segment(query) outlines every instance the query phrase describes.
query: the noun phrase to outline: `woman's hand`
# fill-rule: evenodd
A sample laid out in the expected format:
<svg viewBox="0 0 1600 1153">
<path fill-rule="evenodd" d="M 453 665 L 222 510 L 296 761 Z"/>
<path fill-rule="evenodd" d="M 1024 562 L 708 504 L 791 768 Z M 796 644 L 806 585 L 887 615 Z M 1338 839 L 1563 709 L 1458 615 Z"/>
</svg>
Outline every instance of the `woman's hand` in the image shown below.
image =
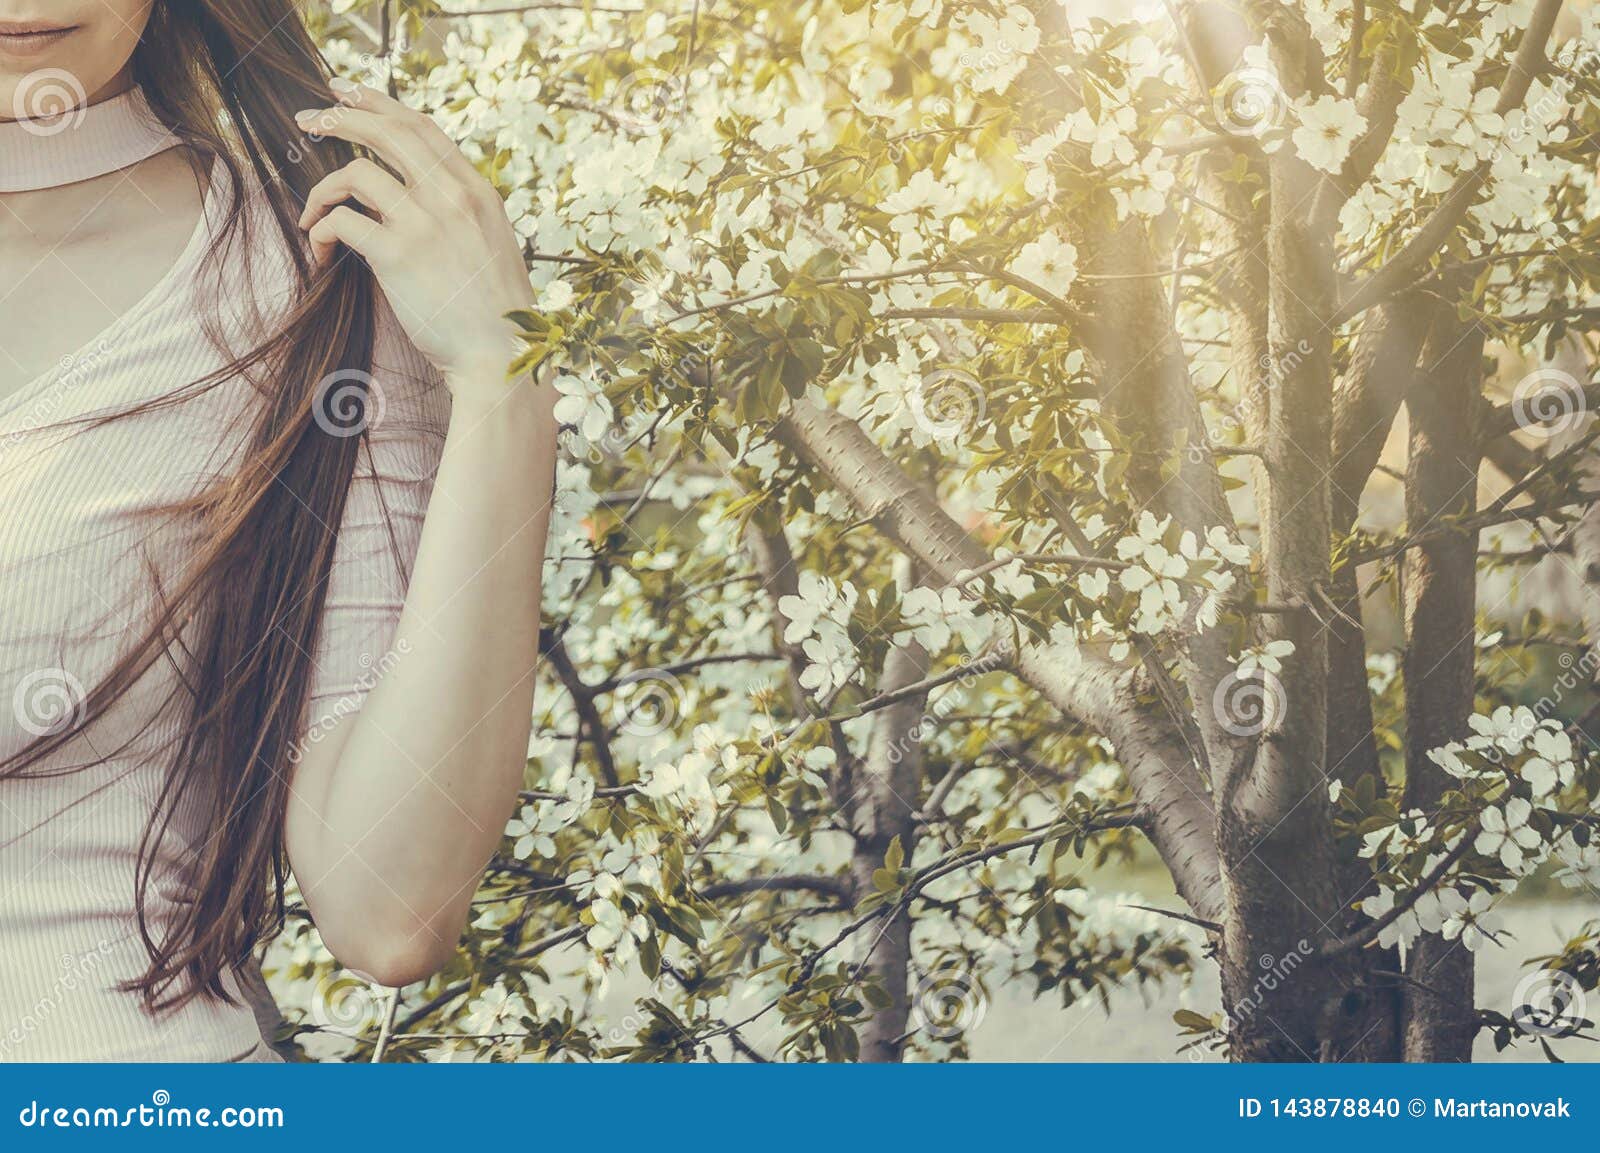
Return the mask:
<svg viewBox="0 0 1600 1153">
<path fill-rule="evenodd" d="M 532 305 L 533 299 L 519 245 L 496 192 L 431 120 L 376 89 L 336 79 L 332 83 L 339 106 L 300 112 L 296 118 L 302 128 L 358 144 L 383 160 L 398 177 L 370 159 L 358 159 L 320 181 L 312 190 L 299 223 L 308 233 L 315 259 L 328 261 L 341 243 L 360 254 L 371 267 L 406 333 L 445 378 L 457 402 L 494 404 L 502 395 L 506 369 L 516 353 L 515 330 L 505 313 Z M 365 215 L 342 202 L 357 202 L 373 215 Z"/>
</svg>

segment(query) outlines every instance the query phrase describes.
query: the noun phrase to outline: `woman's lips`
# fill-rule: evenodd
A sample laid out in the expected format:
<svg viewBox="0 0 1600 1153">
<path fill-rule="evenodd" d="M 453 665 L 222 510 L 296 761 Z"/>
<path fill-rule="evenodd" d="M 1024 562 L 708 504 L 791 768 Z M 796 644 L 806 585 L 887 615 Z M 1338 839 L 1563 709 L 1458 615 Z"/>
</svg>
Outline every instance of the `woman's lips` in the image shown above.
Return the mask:
<svg viewBox="0 0 1600 1153">
<path fill-rule="evenodd" d="M 0 25 L 0 51 L 15 56 L 25 56 L 38 53 L 56 44 L 76 30 L 74 26 L 65 27 L 38 25 Z"/>
</svg>

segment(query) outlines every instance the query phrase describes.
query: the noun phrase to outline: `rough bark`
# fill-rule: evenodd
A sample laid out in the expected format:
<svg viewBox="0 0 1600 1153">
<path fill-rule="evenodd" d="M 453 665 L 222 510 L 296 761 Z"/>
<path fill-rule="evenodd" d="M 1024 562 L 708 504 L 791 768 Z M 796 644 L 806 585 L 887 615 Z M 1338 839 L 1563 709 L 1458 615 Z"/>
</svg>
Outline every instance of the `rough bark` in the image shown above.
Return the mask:
<svg viewBox="0 0 1600 1153">
<path fill-rule="evenodd" d="M 1431 312 L 1421 299 L 1407 299 L 1372 313 L 1357 340 L 1349 367 L 1334 391 L 1332 519 L 1335 540 L 1348 535 L 1357 525 L 1361 497 L 1413 380 Z M 1345 563 L 1334 566 L 1329 587 L 1327 756 L 1329 776 L 1352 788 L 1364 777 L 1378 778 L 1381 773 L 1367 673 L 1363 605 L 1356 565 Z M 1351 1060 L 1390 1061 L 1401 1059 L 1401 992 L 1398 983 L 1380 974 L 1399 972 L 1401 964 L 1397 950 L 1370 948 L 1359 955 L 1363 972 L 1357 989 L 1364 1000 L 1360 1038 Z M 1366 920 L 1352 907 L 1372 890 L 1370 866 L 1347 847 L 1338 860 L 1338 883 L 1343 911 L 1341 930 L 1350 933 Z"/>
<path fill-rule="evenodd" d="M 1248 151 L 1228 149 L 1201 161 L 1208 197 L 1221 209 L 1216 226 L 1220 239 L 1235 256 L 1219 273 L 1215 287 L 1228 322 L 1230 374 L 1239 393 L 1239 409 L 1234 421 L 1242 430 L 1247 445 L 1264 445 L 1270 416 L 1274 377 L 1268 331 L 1268 267 L 1257 250 L 1269 224 L 1266 201 L 1254 193 L 1266 185 L 1267 173 L 1263 158 Z M 1204 2 L 1192 7 L 1186 25 L 1191 62 L 1203 91 L 1214 90 L 1239 63 L 1243 49 L 1259 40 L 1239 13 L 1220 3 Z M 1263 458 L 1250 458 L 1258 514 L 1265 520 L 1271 493 Z M 1261 182 L 1257 187 L 1224 177 L 1242 154 L 1250 171 Z"/>
<path fill-rule="evenodd" d="M 1293 371 L 1304 354 L 1299 345 L 1272 350 L 1269 321 L 1270 276 L 1257 246 L 1270 227 L 1268 201 L 1231 178 L 1209 181 L 1207 194 L 1221 209 L 1217 227 L 1224 243 L 1242 254 L 1223 271 L 1218 283 L 1228 319 L 1231 373 L 1240 397 L 1239 421 L 1247 444 L 1260 448 L 1272 442 L 1273 412 L 1283 375 Z M 1365 668 L 1365 645 L 1360 623 L 1360 598 L 1353 566 L 1334 572 L 1327 594 L 1338 610 L 1330 615 L 1321 602 L 1315 607 L 1328 625 L 1329 669 L 1326 734 L 1328 771 L 1377 772 L 1377 754 Z M 1391 983 L 1363 971 L 1340 1006 L 1343 1030 L 1358 1040 L 1343 1056 L 1359 1060 L 1398 1059 L 1398 994 Z M 1260 38 L 1239 12 L 1219 3 L 1194 4 L 1187 25 L 1191 63 L 1206 90 L 1214 89 L 1239 62 L 1242 49 Z M 1373 82 L 1362 89 L 1363 109 L 1372 128 L 1355 149 L 1346 176 L 1353 187 L 1376 160 L 1390 134 L 1401 87 L 1388 49 L 1380 49 L 1373 64 Z M 1252 456 L 1253 491 L 1266 551 L 1278 521 L 1273 508 L 1277 494 L 1265 456 Z M 1397 394 L 1363 468 L 1347 510 L 1339 506 L 1336 471 L 1332 518 L 1335 534 L 1348 532 L 1356 517 L 1356 503 L 1399 402 Z M 1332 181 L 1323 181 L 1306 216 L 1311 221 L 1330 221 L 1346 194 Z M 1361 460 L 1359 434 L 1340 446 L 1335 422 L 1333 465 Z M 1340 892 L 1353 897 L 1360 880 L 1349 876 L 1355 864 L 1365 876 L 1371 872 L 1353 859 L 1339 862 Z M 1398 958 L 1367 955 L 1351 959 L 1352 967 L 1398 969 Z M 1235 164 L 1238 153 L 1226 150 L 1206 166 L 1225 171 Z M 1270 175 L 1264 158 L 1257 156 L 1246 161 L 1265 186 Z M 1347 386 L 1363 374 L 1353 372 L 1342 382 L 1346 399 L 1361 392 Z"/>
<path fill-rule="evenodd" d="M 1012 657 L 1016 674 L 1066 717 L 1085 723 L 1110 739 L 1144 815 L 1146 833 L 1171 873 L 1178 892 L 1199 917 L 1216 921 L 1222 912 L 1210 797 L 1178 730 L 1160 714 L 1139 707 L 1134 674 L 1062 645 L 1026 646 Z M 987 554 L 947 513 L 872 442 L 854 421 L 809 400 L 799 400 L 775 427 L 775 436 L 819 470 L 849 500 L 854 510 L 944 582 L 987 563 Z"/>
<path fill-rule="evenodd" d="M 1403 584 L 1406 639 L 1404 666 L 1406 693 L 1406 807 L 1432 812 L 1453 780 L 1428 758 L 1427 751 L 1465 736 L 1474 698 L 1477 530 L 1448 531 L 1454 518 L 1475 513 L 1480 454 L 1474 416 L 1479 410 L 1484 336 L 1481 327 L 1463 327 L 1448 304 L 1441 306 L 1424 354 L 1424 369 L 1409 393 L 1410 442 L 1406 481 L 1407 528 L 1444 528 L 1410 555 Z M 1469 1061 L 1475 1033 L 1473 954 L 1458 942 L 1425 934 L 1407 956 L 1403 1014 L 1406 1061 Z"/>
<path fill-rule="evenodd" d="M 804 654 L 797 645 L 790 644 L 784 637 L 789 622 L 780 607 L 782 597 L 798 595 L 798 572 L 788 540 L 781 530 L 768 533 L 752 520 L 743 534 L 744 546 L 761 576 L 763 589 L 768 599 L 773 620 L 774 643 L 785 658 L 787 666 L 786 684 L 792 707 L 798 715 L 809 715 L 811 708 L 798 678 L 806 666 Z"/>
<path fill-rule="evenodd" d="M 1415 379 L 1414 367 L 1431 312 L 1422 296 L 1410 293 L 1385 302 L 1385 296 L 1401 288 L 1448 238 L 1482 186 L 1485 169 L 1465 174 L 1410 243 L 1379 271 L 1356 286 L 1339 310 L 1339 320 L 1379 303 L 1358 343 L 1352 364 L 1335 399 L 1333 531 L 1342 536 L 1355 526 L 1361 493 L 1378 460 L 1400 404 Z M 1359 584 L 1354 565 L 1342 565 L 1333 572 L 1328 593 L 1334 615 L 1328 631 L 1327 753 L 1329 774 L 1350 785 L 1379 771 L 1366 673 Z M 1394 951 L 1370 949 L 1362 952 L 1360 985 L 1368 997 L 1365 1032 L 1352 1057 L 1365 1060 L 1391 1059 L 1399 1053 L 1460 1051 L 1459 1030 L 1426 1009 L 1410 1011 L 1419 991 L 1414 985 L 1398 990 L 1377 974 L 1398 969 Z M 1407 86 L 1396 73 L 1393 49 L 1380 47 L 1360 108 L 1370 127 L 1354 149 L 1339 182 L 1326 182 L 1317 192 L 1310 215 L 1315 220 L 1331 214 L 1372 170 L 1393 130 L 1397 104 Z M 1540 0 L 1498 96 L 1497 110 L 1503 114 L 1520 105 L 1543 62 L 1545 47 L 1561 5 L 1559 0 Z M 1347 857 L 1339 863 L 1339 881 L 1347 911 L 1371 884 L 1365 864 Z M 1474 391 L 1455 417 L 1468 423 L 1482 403 Z M 1437 772 L 1429 762 L 1423 773 Z M 1470 1006 L 1470 973 L 1466 980 Z"/>
<path fill-rule="evenodd" d="M 1071 648 L 1055 645 L 1027 647 L 1015 655 L 1016 673 L 1064 715 L 1078 715 L 1112 742 L 1145 818 L 1142 827 L 1173 877 L 1177 891 L 1198 917 L 1215 923 L 1223 918 L 1224 906 L 1215 833 L 1216 817 L 1211 798 L 1181 735 L 1154 709 L 1134 707 L 1138 697 L 1132 672 L 1085 660 Z"/>
<path fill-rule="evenodd" d="M 921 792 L 923 772 L 922 725 L 928 695 L 924 691 L 897 701 L 876 713 L 857 797 L 851 871 L 857 894 L 873 893 L 873 872 L 882 866 L 893 842 L 898 839 L 907 862 L 913 858 L 917 828 L 916 813 Z M 873 1013 L 861 1030 L 861 1061 L 882 1063 L 902 1060 L 909 1022 L 912 918 L 903 910 L 873 934 L 870 956 L 863 961 L 863 971 L 886 989 L 891 1003 Z M 880 692 L 896 692 L 926 679 L 929 666 L 926 652 L 914 642 L 889 649 L 879 682 Z"/>
<path fill-rule="evenodd" d="M 1185 677 L 1217 787 L 1208 790 L 1178 724 L 1139 701 L 1140 677 L 1068 646 L 1028 647 L 1013 654 L 1017 674 L 1066 715 L 1093 726 L 1114 742 L 1158 850 L 1196 913 L 1224 924 L 1220 950 L 1225 1008 L 1235 1022 L 1234 1055 L 1247 1060 L 1339 1059 L 1363 1053 L 1361 1037 L 1374 1012 L 1359 995 L 1368 958 L 1318 954 L 1315 943 L 1338 932 L 1348 911 L 1328 813 L 1329 737 L 1337 716 L 1330 704 L 1330 647 L 1324 620 L 1304 610 L 1267 615 L 1264 634 L 1297 647 L 1282 677 L 1284 705 L 1253 756 L 1224 756 L 1240 746 L 1219 736 L 1204 692 L 1222 672 L 1213 637 L 1186 652 Z M 1333 281 L 1332 224 L 1343 191 L 1285 150 L 1270 159 L 1268 390 L 1255 396 L 1257 420 L 1264 400 L 1265 508 L 1263 556 L 1269 600 L 1294 607 L 1332 598 L 1333 471 L 1332 331 L 1340 320 L 1394 300 L 1454 230 L 1483 183 L 1481 173 L 1464 179 L 1399 254 L 1341 300 Z M 1138 450 L 1128 477 L 1137 497 L 1194 529 L 1230 522 L 1211 453 L 1147 237 L 1135 226 L 1085 238 L 1095 309 L 1080 329 L 1099 378 L 1106 409 Z M 776 433 L 847 495 L 858 512 L 945 581 L 986 561 L 984 551 L 850 421 L 803 401 L 780 423 Z M 1500 97 L 1502 106 L 1519 103 L 1540 63 L 1557 2 L 1540 0 Z M 1308 79 L 1320 70 L 1303 16 L 1273 7 L 1274 51 L 1285 52 L 1282 33 L 1310 47 L 1280 71 L 1297 94 L 1320 89 Z M 1357 174 L 1380 154 L 1398 87 L 1385 83 L 1370 90 L 1383 106 L 1352 164 Z M 1292 979 L 1264 989 L 1259 973 L 1292 953 L 1309 958 Z M 1344 675 L 1365 689 L 1359 628 L 1345 638 Z M 1148 462 L 1182 445 L 1176 477 L 1163 476 Z M 1366 761 L 1371 703 L 1357 756 Z M 1239 319 L 1259 332 L 1260 308 Z"/>
<path fill-rule="evenodd" d="M 1592 654 L 1600 645 L 1600 501 L 1587 506 L 1574 529 L 1572 540 L 1573 555 L 1581 577 L 1579 605 L 1586 643 Z M 1580 381 L 1588 380 L 1590 372 L 1589 356 L 1581 341 L 1570 337 L 1557 351 L 1553 365 Z M 1584 465 L 1582 487 L 1587 492 L 1600 491 L 1600 445 L 1592 450 Z"/>
<path fill-rule="evenodd" d="M 1083 339 L 1092 361 L 1103 409 L 1130 442 L 1133 454 L 1124 478 L 1135 499 L 1202 537 L 1211 527 L 1235 528 L 1180 338 L 1176 331 L 1148 236 L 1140 224 L 1131 222 L 1103 236 L 1086 239 L 1088 265 L 1112 275 L 1094 285 L 1094 319 L 1083 325 Z M 1191 718 L 1200 735 L 1205 761 L 1213 782 L 1249 753 L 1249 744 L 1224 727 L 1211 704 L 1216 688 L 1232 671 L 1226 630 L 1217 629 L 1186 636 L 1181 654 L 1183 678 L 1189 690 Z M 1175 472 L 1168 472 L 1176 452 Z"/>
<path fill-rule="evenodd" d="M 1269 618 L 1266 634 L 1295 646 L 1280 676 L 1279 701 L 1255 762 L 1222 790 L 1219 842 L 1227 904 L 1221 961 L 1224 1008 L 1233 1022 L 1232 1047 L 1235 1058 L 1250 1061 L 1303 1061 L 1341 1058 L 1355 1040 L 1345 963 L 1316 961 L 1268 990 L 1260 980 L 1262 969 L 1316 945 L 1340 916 L 1325 769 L 1328 653 L 1326 631 L 1312 613 L 1292 611 Z M 1333 308 L 1332 228 L 1329 222 L 1308 219 L 1305 210 L 1317 177 L 1300 159 L 1279 153 L 1271 163 L 1272 220 L 1269 235 L 1271 356 L 1280 367 L 1266 446 L 1271 497 L 1262 531 L 1269 599 L 1279 603 L 1303 603 L 1328 586 L 1330 577 L 1332 408 L 1331 315 Z"/>
<path fill-rule="evenodd" d="M 1586 509 L 1573 534 L 1573 552 L 1582 580 L 1580 602 L 1585 642 L 1592 653 L 1600 644 L 1600 501 Z M 1598 448 L 1585 465 L 1586 489 L 1600 492 L 1600 452 Z"/>
</svg>

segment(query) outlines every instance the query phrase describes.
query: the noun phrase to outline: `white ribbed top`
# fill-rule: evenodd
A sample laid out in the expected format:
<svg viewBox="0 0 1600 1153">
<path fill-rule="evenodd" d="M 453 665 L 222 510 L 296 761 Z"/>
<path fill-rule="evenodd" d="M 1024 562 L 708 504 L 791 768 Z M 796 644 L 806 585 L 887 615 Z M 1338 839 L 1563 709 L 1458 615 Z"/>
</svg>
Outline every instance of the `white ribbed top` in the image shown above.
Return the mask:
<svg viewBox="0 0 1600 1153">
<path fill-rule="evenodd" d="M 250 231 L 258 251 L 204 259 L 226 203 L 220 167 L 192 239 L 174 267 L 137 305 L 57 365 L 0 402 L 0 753 L 13 753 L 103 677 L 122 645 L 140 633 L 152 600 L 151 565 L 169 588 L 199 544 L 198 526 L 189 519 L 150 512 L 200 488 L 236 459 L 259 394 L 244 380 L 230 381 L 183 403 L 93 429 L 59 427 L 60 421 L 171 393 L 228 362 L 206 334 L 204 300 L 229 301 L 222 337 L 236 353 L 279 315 L 292 290 L 289 265 L 268 220 Z M 160 707 L 178 682 L 171 666 L 162 662 L 106 717 L 48 762 L 69 769 L 112 751 L 104 764 L 43 779 L 0 780 L 0 1061 L 240 1059 L 258 1048 L 259 1032 L 248 1007 L 204 999 L 157 1018 L 114 985 L 143 972 L 149 963 L 134 922 L 135 867 L 141 839 L 180 727 L 176 708 Z M 384 308 L 373 375 L 383 406 L 351 490 L 330 584 L 308 726 L 353 711 L 383 666 L 401 605 L 448 419 L 448 393 Z M 192 846 L 209 834 L 192 819 L 180 821 L 164 849 L 149 905 L 157 920 L 183 892 Z M 398 556 L 385 525 L 385 508 L 399 540 Z"/>
</svg>

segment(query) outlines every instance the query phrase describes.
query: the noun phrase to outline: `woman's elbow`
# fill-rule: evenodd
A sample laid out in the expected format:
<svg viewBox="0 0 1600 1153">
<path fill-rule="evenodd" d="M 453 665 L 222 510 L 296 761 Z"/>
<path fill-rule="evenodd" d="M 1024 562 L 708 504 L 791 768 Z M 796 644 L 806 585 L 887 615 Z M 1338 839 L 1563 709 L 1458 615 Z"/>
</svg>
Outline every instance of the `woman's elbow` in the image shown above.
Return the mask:
<svg viewBox="0 0 1600 1153">
<path fill-rule="evenodd" d="M 458 933 L 447 936 L 435 927 L 414 922 L 409 926 L 371 927 L 349 934 L 323 933 L 324 943 L 344 968 L 381 986 L 398 988 L 428 979 L 445 966 L 454 955 Z"/>
</svg>

